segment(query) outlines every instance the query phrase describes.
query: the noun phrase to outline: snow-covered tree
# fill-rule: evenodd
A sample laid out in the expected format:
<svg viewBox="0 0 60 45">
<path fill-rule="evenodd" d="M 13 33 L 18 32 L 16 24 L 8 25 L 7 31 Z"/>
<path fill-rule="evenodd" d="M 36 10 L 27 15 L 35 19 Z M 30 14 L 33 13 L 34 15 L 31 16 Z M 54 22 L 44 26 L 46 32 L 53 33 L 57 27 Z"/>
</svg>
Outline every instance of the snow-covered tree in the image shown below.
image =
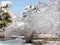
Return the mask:
<svg viewBox="0 0 60 45">
<path fill-rule="evenodd" d="M 9 13 L 7 8 L 11 5 L 11 2 L 9 1 L 2 1 L 0 5 L 0 28 L 7 25 L 10 21 L 11 22 L 12 21 L 8 18 L 11 18 L 11 15 Z"/>
<path fill-rule="evenodd" d="M 28 10 L 23 13 L 23 17 L 25 17 L 24 20 L 25 18 L 24 22 L 26 23 L 25 29 L 29 31 L 35 30 L 37 33 L 41 33 L 52 34 L 50 35 L 54 37 L 55 35 L 57 38 L 60 31 L 59 32 L 60 27 L 59 29 L 60 23 L 59 25 L 60 21 L 60 12 L 59 7 L 60 9 L 59 3 L 60 5 L 59 1 L 60 2 L 59 0 L 46 0 L 48 1 L 44 0 L 38 0 L 38 2 L 37 6 L 39 10 L 39 12 L 37 12 L 32 9 L 33 10 Z"/>
<path fill-rule="evenodd" d="M 11 18 L 12 22 L 13 23 L 8 24 L 10 25 L 5 28 L 5 33 L 6 35 L 5 34 L 6 37 L 19 36 L 21 35 L 21 31 L 24 29 L 25 25 L 25 23 L 24 23 L 21 15 L 18 15 L 16 14 Z M 9 32 L 9 33 L 8 34 L 8 32 Z"/>
<path fill-rule="evenodd" d="M 5 30 L 5 28 L 10 22 L 11 24 L 11 19 L 10 21 L 11 16 L 8 10 L 8 9 L 11 5 L 11 2 L 9 1 L 4 1 L 0 2 L 0 38 L 1 36 L 4 37 L 5 33 L 4 34 Z"/>
</svg>

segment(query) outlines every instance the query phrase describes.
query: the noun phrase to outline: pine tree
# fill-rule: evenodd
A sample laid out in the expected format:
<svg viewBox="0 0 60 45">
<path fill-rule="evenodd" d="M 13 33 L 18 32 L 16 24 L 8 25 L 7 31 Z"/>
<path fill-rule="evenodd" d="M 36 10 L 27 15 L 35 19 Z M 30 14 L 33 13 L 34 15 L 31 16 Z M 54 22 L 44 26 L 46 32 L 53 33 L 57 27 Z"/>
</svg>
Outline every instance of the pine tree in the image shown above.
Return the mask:
<svg viewBox="0 0 60 45">
<path fill-rule="evenodd" d="M 11 21 L 10 19 L 11 17 L 11 16 L 7 10 L 8 6 L 8 4 L 5 5 L 7 6 L 2 6 L 2 2 L 0 5 L 1 5 L 0 10 L 0 27 L 1 29 L 4 25 L 4 27 L 8 25 L 8 23 L 12 22 Z"/>
<path fill-rule="evenodd" d="M 11 19 L 10 21 L 11 16 L 7 9 L 11 4 L 11 2 L 7 1 L 2 1 L 0 5 L 0 37 L 5 37 L 5 32 L 4 34 L 5 31 L 5 27 L 9 24 L 7 23 L 11 23 Z"/>
</svg>

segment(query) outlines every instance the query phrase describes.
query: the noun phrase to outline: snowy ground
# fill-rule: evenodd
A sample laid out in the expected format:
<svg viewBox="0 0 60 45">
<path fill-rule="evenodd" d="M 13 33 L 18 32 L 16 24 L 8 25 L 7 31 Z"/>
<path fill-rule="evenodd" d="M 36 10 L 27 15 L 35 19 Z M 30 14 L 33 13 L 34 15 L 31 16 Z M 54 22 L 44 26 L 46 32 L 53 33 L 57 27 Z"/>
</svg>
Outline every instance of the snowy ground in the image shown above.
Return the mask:
<svg viewBox="0 0 60 45">
<path fill-rule="evenodd" d="M 25 43 L 25 40 L 19 39 L 15 39 L 17 40 L 12 40 L 0 41 L 0 45 L 38 45 L 36 44 Z M 49 41 L 51 42 L 43 44 L 41 45 L 60 45 L 60 42 Z M 40 44 L 39 43 L 39 45 L 40 45 Z"/>
</svg>

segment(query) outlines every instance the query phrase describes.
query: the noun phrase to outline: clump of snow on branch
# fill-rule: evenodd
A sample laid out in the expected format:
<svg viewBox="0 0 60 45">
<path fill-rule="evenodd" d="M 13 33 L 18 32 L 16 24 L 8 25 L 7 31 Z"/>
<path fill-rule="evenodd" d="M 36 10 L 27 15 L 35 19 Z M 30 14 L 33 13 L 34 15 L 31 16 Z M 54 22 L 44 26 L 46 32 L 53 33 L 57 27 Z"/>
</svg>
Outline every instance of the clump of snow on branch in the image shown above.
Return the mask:
<svg viewBox="0 0 60 45">
<path fill-rule="evenodd" d="M 1 7 L 5 7 L 8 6 L 8 7 L 12 5 L 13 4 L 9 1 L 2 1 L 1 3 Z"/>
<path fill-rule="evenodd" d="M 29 5 L 25 7 L 25 10 L 32 10 L 34 7 L 35 6 Z"/>
<path fill-rule="evenodd" d="M 0 8 L 3 10 L 1 11 L 8 12 L 7 8 L 11 6 L 13 4 L 9 1 L 2 1 L 0 4 Z"/>
</svg>

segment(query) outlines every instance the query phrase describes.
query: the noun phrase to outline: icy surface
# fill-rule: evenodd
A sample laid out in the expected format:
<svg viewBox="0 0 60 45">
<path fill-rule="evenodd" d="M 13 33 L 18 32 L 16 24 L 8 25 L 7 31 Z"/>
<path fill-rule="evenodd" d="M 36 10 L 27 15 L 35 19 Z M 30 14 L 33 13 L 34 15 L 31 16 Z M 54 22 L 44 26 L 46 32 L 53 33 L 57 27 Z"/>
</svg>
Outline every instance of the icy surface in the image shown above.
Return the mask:
<svg viewBox="0 0 60 45">
<path fill-rule="evenodd" d="M 22 40 L 7 40 L 5 41 L 0 41 L 0 45 L 36 45 L 34 44 L 26 43 Z M 47 43 L 41 44 L 44 45 L 60 45 L 60 43 L 52 42 Z M 39 43 L 39 45 L 40 45 L 40 44 Z"/>
</svg>

